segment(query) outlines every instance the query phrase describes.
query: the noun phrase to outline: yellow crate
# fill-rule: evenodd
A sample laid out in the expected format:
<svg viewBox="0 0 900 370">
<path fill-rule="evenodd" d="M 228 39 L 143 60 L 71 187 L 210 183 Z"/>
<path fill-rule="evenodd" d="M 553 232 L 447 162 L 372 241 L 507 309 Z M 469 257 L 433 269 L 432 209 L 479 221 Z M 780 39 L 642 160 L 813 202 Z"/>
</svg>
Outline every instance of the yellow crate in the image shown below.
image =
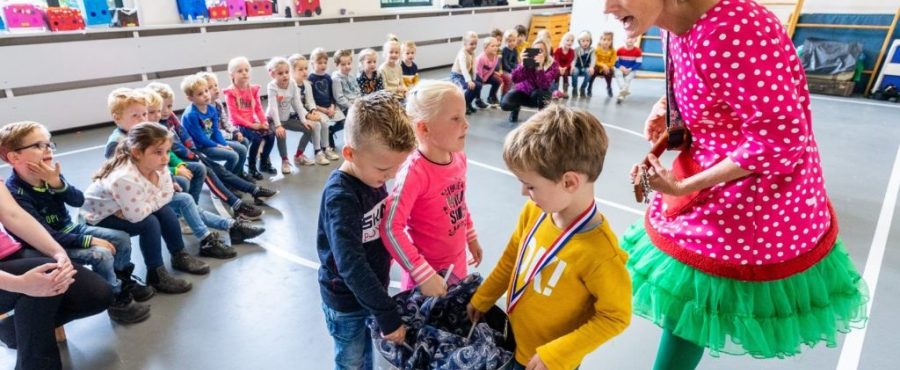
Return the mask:
<svg viewBox="0 0 900 370">
<path fill-rule="evenodd" d="M 538 32 L 545 29 L 549 31 L 552 45 L 550 46 L 556 49 L 564 34 L 570 30 L 571 11 L 565 11 L 559 12 L 545 13 L 533 15 L 530 24 L 527 41 L 529 45 L 535 41 Z"/>
</svg>

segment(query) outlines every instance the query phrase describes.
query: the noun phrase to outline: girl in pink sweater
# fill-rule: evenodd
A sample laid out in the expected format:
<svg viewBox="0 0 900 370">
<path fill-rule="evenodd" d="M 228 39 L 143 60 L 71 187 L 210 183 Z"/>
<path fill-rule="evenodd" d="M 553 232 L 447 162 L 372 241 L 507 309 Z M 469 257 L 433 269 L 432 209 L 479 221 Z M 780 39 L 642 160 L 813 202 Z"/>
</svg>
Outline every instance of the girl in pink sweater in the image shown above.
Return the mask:
<svg viewBox="0 0 900 370">
<path fill-rule="evenodd" d="M 497 93 L 502 83 L 501 75 L 498 66 L 500 61 L 499 52 L 500 43 L 495 37 L 489 37 L 484 40 L 483 52 L 477 58 L 475 70 L 476 78 L 481 84 L 482 88 L 486 84 L 492 85 L 487 99 L 489 105 L 499 105 L 499 101 L 497 98 Z M 476 105 L 481 106 L 480 102 L 481 91 L 478 91 L 476 98 Z"/>
<path fill-rule="evenodd" d="M 246 57 L 235 57 L 228 63 L 228 71 L 232 80 L 232 85 L 225 89 L 223 93 L 227 100 L 228 115 L 232 122 L 250 142 L 248 161 L 249 173 L 252 178 L 258 180 L 264 179 L 260 171 L 273 174 L 277 173 L 269 158 L 275 143 L 275 133 L 268 124 L 259 95 L 260 85 L 250 85 L 250 64 Z M 259 155 L 259 146 L 264 143 L 263 152 Z M 260 156 L 259 169 L 257 169 L 257 163 Z"/>
<path fill-rule="evenodd" d="M 385 213 L 380 230 L 386 249 L 404 270 L 401 289 L 406 290 L 419 285 L 422 293 L 429 296 L 440 296 L 446 294 L 446 286 L 436 272 L 453 266 L 452 276 L 460 279 L 467 275 L 466 249 L 471 252 L 473 258 L 467 262 L 476 266 L 480 263 L 482 254 L 465 199 L 467 161 L 463 152 L 468 124 L 465 116 L 466 106 L 464 96 L 457 86 L 449 82 L 425 80 L 407 95 L 407 112 L 411 118 L 419 145 L 418 150 L 411 154 L 397 175 L 395 187 L 387 199 Z"/>
</svg>

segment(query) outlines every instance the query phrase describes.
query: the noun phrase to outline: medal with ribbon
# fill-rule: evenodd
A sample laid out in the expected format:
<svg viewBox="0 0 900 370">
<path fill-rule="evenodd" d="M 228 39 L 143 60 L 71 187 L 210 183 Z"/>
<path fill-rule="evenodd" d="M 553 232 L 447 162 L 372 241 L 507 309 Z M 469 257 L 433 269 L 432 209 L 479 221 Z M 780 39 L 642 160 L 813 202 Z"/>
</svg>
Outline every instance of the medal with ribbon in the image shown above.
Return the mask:
<svg viewBox="0 0 900 370">
<path fill-rule="evenodd" d="M 512 312 L 518 302 L 524 294 L 527 287 L 539 272 L 551 262 L 570 239 L 576 234 L 593 218 L 597 211 L 596 203 L 592 203 L 589 207 L 578 216 L 556 239 L 540 256 L 536 256 L 536 261 L 528 266 L 523 266 L 526 252 L 540 225 L 547 217 L 547 212 L 542 212 L 522 242 L 515 266 L 514 274 L 509 287 L 507 297 L 507 313 Z M 525 278 L 520 280 L 520 276 L 524 273 Z M 523 268 L 529 270 L 523 271 Z"/>
</svg>

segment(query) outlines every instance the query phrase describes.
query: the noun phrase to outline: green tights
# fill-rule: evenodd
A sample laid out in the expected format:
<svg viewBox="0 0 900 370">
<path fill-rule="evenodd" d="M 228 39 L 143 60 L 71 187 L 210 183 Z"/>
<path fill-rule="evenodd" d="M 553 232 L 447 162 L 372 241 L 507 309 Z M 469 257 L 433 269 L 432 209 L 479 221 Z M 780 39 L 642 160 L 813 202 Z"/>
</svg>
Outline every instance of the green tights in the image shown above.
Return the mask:
<svg viewBox="0 0 900 370">
<path fill-rule="evenodd" d="M 698 365 L 703 355 L 705 348 L 688 341 L 677 336 L 669 329 L 664 329 L 657 354 L 653 369 L 656 370 L 694 370 Z"/>
</svg>

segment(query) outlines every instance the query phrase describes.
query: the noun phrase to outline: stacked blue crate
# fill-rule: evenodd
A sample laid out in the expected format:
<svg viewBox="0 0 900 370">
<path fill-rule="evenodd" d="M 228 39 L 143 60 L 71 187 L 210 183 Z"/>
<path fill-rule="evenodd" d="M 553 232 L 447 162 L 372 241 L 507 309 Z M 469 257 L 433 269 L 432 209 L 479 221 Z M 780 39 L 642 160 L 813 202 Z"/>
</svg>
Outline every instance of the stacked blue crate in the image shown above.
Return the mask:
<svg viewBox="0 0 900 370">
<path fill-rule="evenodd" d="M 200 19 L 209 19 L 209 14 L 205 0 L 177 0 L 178 11 L 183 21 L 190 21 Z"/>
<path fill-rule="evenodd" d="M 86 19 L 86 24 L 90 26 L 99 25 L 109 25 L 112 20 L 112 12 L 107 1 L 108 0 L 83 0 L 84 9 L 85 9 L 84 15 Z"/>
</svg>

